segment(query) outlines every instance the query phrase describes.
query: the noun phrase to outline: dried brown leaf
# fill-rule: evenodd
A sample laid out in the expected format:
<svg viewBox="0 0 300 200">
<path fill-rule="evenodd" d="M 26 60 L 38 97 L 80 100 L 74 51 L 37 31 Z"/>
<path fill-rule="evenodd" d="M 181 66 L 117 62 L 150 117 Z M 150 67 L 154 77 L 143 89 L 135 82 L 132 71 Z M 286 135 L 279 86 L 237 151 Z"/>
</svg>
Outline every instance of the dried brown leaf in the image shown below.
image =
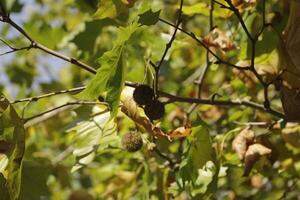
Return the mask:
<svg viewBox="0 0 300 200">
<path fill-rule="evenodd" d="M 255 139 L 254 132 L 249 128 L 251 127 L 247 127 L 241 131 L 235 138 L 232 143 L 232 147 L 236 152 L 238 155 L 240 159 L 240 160 L 244 160 L 245 156 L 247 150 L 249 145 L 254 143 Z"/>
<path fill-rule="evenodd" d="M 261 144 L 254 144 L 250 145 L 246 152 L 245 157 L 245 161 L 244 176 L 248 176 L 252 169 L 254 165 L 258 160 L 259 159 L 263 156 L 271 154 L 272 150 L 268 148 Z"/>
<path fill-rule="evenodd" d="M 204 37 L 203 41 L 206 46 L 217 50 L 221 50 L 222 53 L 224 53 L 231 50 L 236 48 L 236 46 L 230 38 L 226 36 L 226 34 L 221 30 L 217 28 L 214 28 L 209 34 Z"/>
</svg>

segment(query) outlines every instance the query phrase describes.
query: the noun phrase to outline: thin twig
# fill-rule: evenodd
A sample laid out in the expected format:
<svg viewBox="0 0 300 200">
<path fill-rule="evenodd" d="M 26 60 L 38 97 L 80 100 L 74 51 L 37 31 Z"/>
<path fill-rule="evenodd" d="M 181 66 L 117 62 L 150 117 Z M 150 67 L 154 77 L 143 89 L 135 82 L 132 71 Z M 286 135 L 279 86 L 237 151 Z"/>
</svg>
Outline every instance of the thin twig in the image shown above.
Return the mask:
<svg viewBox="0 0 300 200">
<path fill-rule="evenodd" d="M 207 49 L 206 56 L 206 64 L 198 79 L 197 81 L 196 79 L 196 83 L 198 86 L 197 96 L 200 100 L 201 97 L 203 84 L 204 84 L 204 80 L 208 71 L 208 70 L 212 63 L 210 62 L 209 58 L 210 54 L 208 50 Z M 214 19 L 213 13 L 214 15 L 214 0 L 211 0 L 210 9 L 209 21 L 210 27 L 209 31 L 212 31 L 214 26 L 213 17 Z M 194 111 L 197 106 L 197 104 L 193 104 L 188 110 L 188 114 L 190 114 Z"/>
<path fill-rule="evenodd" d="M 182 16 L 183 0 L 181 0 L 180 3 L 179 11 L 177 21 L 175 27 L 174 27 L 175 29 L 170 40 L 166 45 L 166 47 L 164 52 L 158 65 L 154 67 L 155 71 L 155 74 L 154 89 L 155 96 L 158 97 L 158 82 L 160 69 L 165 58 L 170 48 L 171 48 L 174 41 L 179 28 L 180 22 L 181 24 Z"/>
<path fill-rule="evenodd" d="M 34 47 L 43 51 L 54 56 L 66 61 L 72 64 L 76 65 L 85 70 L 93 74 L 95 74 L 98 72 L 95 69 L 88 65 L 74 58 L 70 57 L 68 57 L 50 49 L 42 45 L 43 44 L 36 43 L 36 45 Z"/>
<path fill-rule="evenodd" d="M 209 56 L 210 54 L 208 50 L 207 49 L 206 56 L 206 64 L 198 80 L 197 81 L 198 86 L 197 97 L 200 98 L 201 98 L 202 90 L 203 83 L 209 68 L 211 64 L 210 59 L 209 61 Z M 214 26 L 213 16 L 214 10 L 214 2 L 215 1 L 211 0 L 210 8 L 210 12 L 209 21 L 210 26 L 209 30 L 212 31 Z"/>
<path fill-rule="evenodd" d="M 100 102 L 88 102 L 82 101 L 79 101 L 75 102 L 68 102 L 64 104 L 53 108 L 45 111 L 36 115 L 34 115 L 34 116 L 23 119 L 25 124 L 26 123 L 29 121 L 47 114 L 60 109 L 66 107 L 74 105 L 107 105 L 106 103 Z"/>
<path fill-rule="evenodd" d="M 164 93 L 159 95 L 166 97 L 170 99 L 171 100 L 166 103 L 178 102 L 189 103 L 203 104 L 221 106 L 245 106 L 254 108 L 271 114 L 280 118 L 284 118 L 285 116 L 283 113 L 276 111 L 270 108 L 271 109 L 267 109 L 262 105 L 254 102 L 243 100 L 221 100 L 203 99 L 193 98 L 176 96 L 166 93 Z"/>
<path fill-rule="evenodd" d="M 225 0 L 228 4 L 231 11 L 233 11 L 235 15 L 238 19 L 244 31 L 250 40 L 252 41 L 253 39 L 252 34 L 251 36 L 250 32 L 247 27 L 238 9 L 236 8 L 235 7 L 232 2 L 232 0 Z"/>
<path fill-rule="evenodd" d="M 11 50 L 17 49 L 15 48 L 9 44 L 9 43 L 4 40 L 0 38 L 0 41 L 3 43 L 11 49 L 13 49 Z"/>
<path fill-rule="evenodd" d="M 198 39 L 196 35 L 194 33 L 186 31 L 180 28 L 177 29 L 184 33 L 190 37 L 203 47 L 216 58 L 217 62 L 217 63 L 224 64 L 237 69 L 240 70 L 250 70 L 250 67 L 244 67 L 235 65 L 227 61 L 223 60 L 207 46 L 202 40 Z M 160 18 L 159 21 L 160 21 L 170 26 L 175 27 L 175 25 L 165 20 Z"/>
<path fill-rule="evenodd" d="M 30 49 L 30 47 L 23 47 L 21 48 L 20 48 L 8 51 L 0 54 L 0 56 L 2 56 L 12 53 L 19 51 L 26 50 Z"/>
<path fill-rule="evenodd" d="M 12 104 L 16 104 L 16 103 L 32 101 L 37 101 L 41 99 L 46 98 L 57 95 L 69 93 L 75 94 L 85 89 L 85 87 L 84 86 L 80 87 L 64 90 L 55 92 L 53 92 L 46 94 L 40 95 L 38 96 L 25 98 L 9 102 Z"/>
<path fill-rule="evenodd" d="M 250 70 L 255 76 L 263 87 L 264 93 L 264 106 L 265 110 L 271 109 L 270 108 L 270 101 L 268 96 L 268 92 L 269 86 L 263 79 L 261 75 L 259 74 L 255 68 L 256 47 L 256 46 L 258 39 L 258 37 L 262 34 L 264 30 L 268 25 L 266 25 L 265 10 L 265 0 L 263 2 L 263 26 L 260 32 L 254 37 L 250 34 L 250 32 L 246 26 L 245 22 L 242 17 L 238 9 L 233 5 L 232 0 L 225 0 L 228 4 L 230 8 L 238 19 L 243 29 L 251 43 L 251 59 Z"/>
</svg>

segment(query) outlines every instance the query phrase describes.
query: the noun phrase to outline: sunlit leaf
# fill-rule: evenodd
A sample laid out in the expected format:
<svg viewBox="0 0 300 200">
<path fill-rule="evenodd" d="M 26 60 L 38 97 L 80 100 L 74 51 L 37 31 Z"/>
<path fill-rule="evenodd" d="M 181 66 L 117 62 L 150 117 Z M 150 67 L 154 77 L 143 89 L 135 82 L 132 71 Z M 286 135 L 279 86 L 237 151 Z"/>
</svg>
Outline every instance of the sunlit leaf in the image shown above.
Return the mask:
<svg viewBox="0 0 300 200">
<path fill-rule="evenodd" d="M 116 127 L 114 122 L 109 120 L 110 118 L 110 114 L 111 113 L 107 112 L 100 115 L 93 117 L 88 121 L 84 121 L 78 123 L 73 127 L 66 131 L 69 132 L 73 135 L 73 149 L 74 147 L 73 153 L 76 158 L 77 162 L 75 166 L 73 167 L 72 171 L 75 171 L 84 166 L 92 162 L 96 154 L 107 148 L 108 146 L 118 142 L 118 138 L 115 131 Z M 100 109 L 94 108 L 98 111 Z"/>
<path fill-rule="evenodd" d="M 17 199 L 19 195 L 20 191 L 21 180 L 22 162 L 25 149 L 25 132 L 23 123 L 13 107 L 7 102 L 9 101 L 2 96 L 0 102 L 1 112 L 0 121 L 2 121 L 1 128 L 3 131 L 0 136 L 3 140 L 5 138 L 10 144 L 9 152 L 6 153 L 8 160 L 5 161 L 5 156 L 2 160 L 2 168 L 6 167 L 1 172 L 5 178 L 5 187 L 9 194 L 9 199 Z"/>
<path fill-rule="evenodd" d="M 95 19 L 114 18 L 119 16 L 120 15 L 126 15 L 128 12 L 129 7 L 125 5 L 122 1 L 123 0 L 113 0 L 111 1 L 101 0 L 97 7 L 97 11 L 95 12 L 93 16 Z"/>
<path fill-rule="evenodd" d="M 200 14 L 205 16 L 209 16 L 210 14 L 210 9 L 208 4 L 203 2 L 198 2 L 200 3 L 195 3 L 191 5 L 185 6 L 183 6 L 183 13 L 190 16 L 197 14 Z M 222 9 L 218 6 L 216 6 L 214 14 L 214 16 L 223 18 L 227 18 L 227 17 L 231 16 L 232 13 L 230 11 Z M 223 0 L 219 1 L 225 5 L 227 5 L 227 3 Z"/>
</svg>

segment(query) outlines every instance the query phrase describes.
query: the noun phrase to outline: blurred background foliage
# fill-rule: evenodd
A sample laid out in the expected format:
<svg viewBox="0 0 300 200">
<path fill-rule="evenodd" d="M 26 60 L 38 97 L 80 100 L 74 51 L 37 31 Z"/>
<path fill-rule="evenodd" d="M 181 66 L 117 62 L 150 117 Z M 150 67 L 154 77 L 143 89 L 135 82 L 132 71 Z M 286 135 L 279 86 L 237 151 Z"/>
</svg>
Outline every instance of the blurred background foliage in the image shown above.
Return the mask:
<svg viewBox="0 0 300 200">
<path fill-rule="evenodd" d="M 192 126 L 192 134 L 185 138 L 169 142 L 163 139 L 154 141 L 147 133 L 143 133 L 144 146 L 140 151 L 133 153 L 126 152 L 121 146 L 121 137 L 126 133 L 136 129 L 136 124 L 120 111 L 114 121 L 109 121 L 110 115 L 108 111 L 100 115 L 96 114 L 105 110 L 104 106 L 73 106 L 39 120 L 35 120 L 26 125 L 26 149 L 23 164 L 20 199 L 24 200 L 53 199 L 87 200 L 92 199 L 263 199 L 297 199 L 300 195 L 300 185 L 298 179 L 300 171 L 299 153 L 299 128 L 279 128 L 271 131 L 267 126 L 253 126 L 255 140 L 272 150 L 272 157 L 263 158 L 256 162 L 249 176 L 243 176 L 245 165 L 232 148 L 232 141 L 245 127 L 246 123 L 260 121 L 271 123 L 278 118 L 264 112 L 245 107 L 219 107 L 211 105 L 200 105 L 188 116 Z M 125 27 L 142 13 L 148 12 L 143 26 L 134 33 L 125 52 L 127 67 L 125 77 L 127 81 L 152 84 L 153 72 L 148 60 L 158 63 L 175 28 L 154 19 L 159 17 L 175 24 L 180 1 L 176 0 L 115 0 L 111 1 L 95 0 L 6 0 L 7 7 L 10 11 L 12 19 L 22 27 L 38 42 L 65 55 L 79 59 L 97 69 L 99 65 L 98 60 L 105 52 L 111 49 L 116 38 L 119 27 Z M 35 49 L 31 49 L 0 56 L 0 90 L 9 100 L 13 100 L 86 85 L 93 76 L 79 68 Z M 161 69 L 159 84 L 161 90 L 178 96 L 195 97 L 198 87 L 193 83 L 201 74 L 206 64 L 206 50 L 198 44 L 190 37 L 179 31 Z M 204 81 L 202 97 L 209 97 L 218 93 L 218 99 L 245 99 L 263 104 L 263 88 L 252 75 L 231 68 L 223 64 L 212 64 Z M 228 38 L 227 49 L 218 50 L 218 55 L 234 64 L 248 62 L 251 58 L 251 46 L 239 22 L 233 13 L 215 4 L 213 23 L 220 31 L 219 36 L 223 34 Z M 201 38 L 207 38 L 210 31 L 209 0 L 184 0 L 182 28 Z M 54 107 L 76 99 L 73 95 L 64 94 L 28 103 L 21 103 L 13 105 L 21 117 L 29 117 Z M 278 37 L 271 28 L 267 28 L 258 40 L 256 55 L 257 66 L 272 67 L 272 54 L 278 46 Z M 278 32 L 283 32 L 288 19 L 289 0 L 269 0 L 266 4 L 266 18 Z M 235 1 L 240 4 L 239 9 L 251 33 L 257 33 L 262 25 L 262 1 L 246 1 Z M 185 116 L 191 105 L 184 103 L 175 103 L 166 105 L 166 114 L 160 122 L 161 129 L 167 132 L 183 125 Z M 0 23 L 0 37 L 14 47 L 22 47 L 29 44 L 27 40 L 7 24 Z M 269 92 L 272 108 L 282 110 L 278 93 L 272 85 Z M 175 162 L 172 168 L 169 162 L 152 150 L 154 145 L 162 153 Z M 5 52 L 11 50 L 1 42 L 0 51 Z M 5 158 L 1 156 L 0 167 L 5 164 Z"/>
</svg>

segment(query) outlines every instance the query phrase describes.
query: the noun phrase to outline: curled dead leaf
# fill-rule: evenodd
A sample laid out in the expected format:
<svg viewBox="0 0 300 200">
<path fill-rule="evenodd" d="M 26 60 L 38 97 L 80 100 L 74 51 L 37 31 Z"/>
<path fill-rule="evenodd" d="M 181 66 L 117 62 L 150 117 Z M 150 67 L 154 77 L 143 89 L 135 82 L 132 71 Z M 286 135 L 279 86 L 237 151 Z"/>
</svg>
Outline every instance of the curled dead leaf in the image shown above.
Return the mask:
<svg viewBox="0 0 300 200">
<path fill-rule="evenodd" d="M 255 163 L 263 156 L 271 154 L 272 150 L 268 148 L 261 144 L 254 144 L 250 145 L 246 152 L 245 157 L 245 161 L 244 176 L 248 176 L 252 169 Z"/>
<path fill-rule="evenodd" d="M 230 38 L 221 30 L 217 28 L 214 28 L 209 34 L 204 37 L 203 41 L 205 45 L 213 50 L 217 50 L 222 51 L 220 52 L 224 54 L 226 52 L 236 48 L 236 46 Z"/>
<path fill-rule="evenodd" d="M 251 127 L 247 127 L 241 131 L 235 138 L 232 143 L 232 147 L 234 151 L 235 150 L 238 155 L 240 159 L 240 160 L 244 160 L 245 156 L 247 150 L 249 145 L 253 144 L 255 142 L 255 138 L 254 133 L 250 128 Z"/>
<path fill-rule="evenodd" d="M 190 126 L 184 126 L 182 127 L 176 128 L 176 129 L 171 131 L 171 132 L 168 133 L 169 137 L 172 137 L 170 138 L 174 139 L 184 138 L 188 136 L 192 133 L 192 130 Z"/>
</svg>

